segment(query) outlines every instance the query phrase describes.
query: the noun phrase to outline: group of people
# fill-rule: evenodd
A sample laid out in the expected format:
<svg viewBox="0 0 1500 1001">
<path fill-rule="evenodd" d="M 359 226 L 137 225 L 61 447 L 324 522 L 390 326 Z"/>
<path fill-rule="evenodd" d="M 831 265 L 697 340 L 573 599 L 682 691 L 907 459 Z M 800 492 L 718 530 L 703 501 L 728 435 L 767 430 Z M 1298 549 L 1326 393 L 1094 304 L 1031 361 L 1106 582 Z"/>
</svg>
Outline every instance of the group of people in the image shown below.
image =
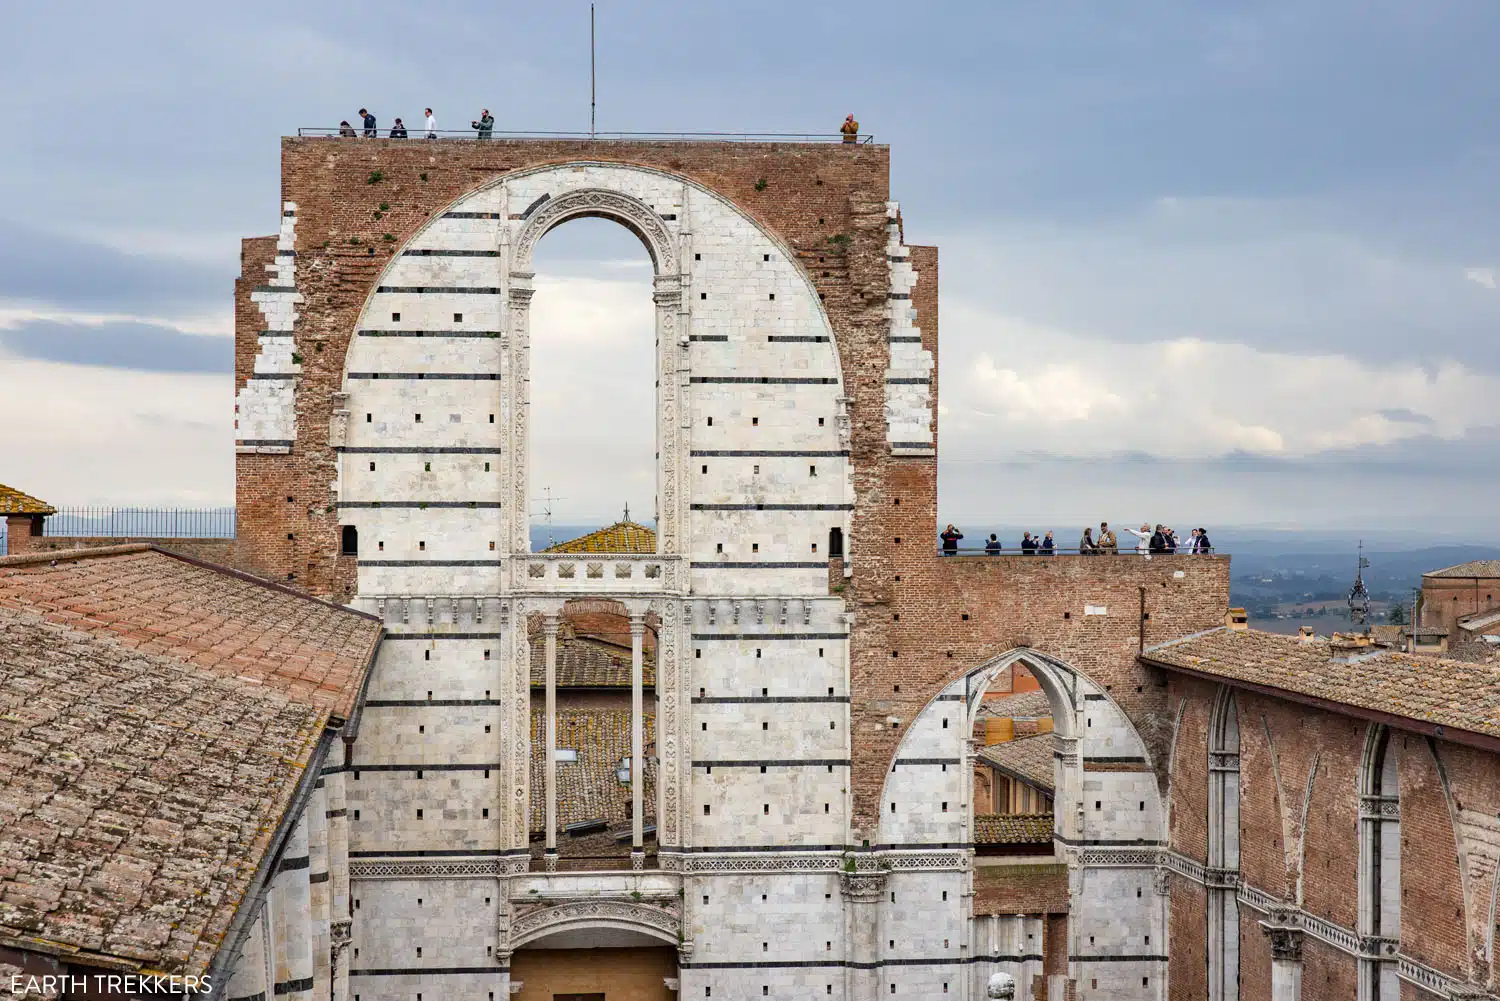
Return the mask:
<svg viewBox="0 0 1500 1001">
<path fill-rule="evenodd" d="M 1157 554 L 1175 554 L 1181 552 L 1204 555 L 1213 551 L 1205 528 L 1195 528 L 1186 542 L 1180 542 L 1173 528 L 1158 523 L 1153 530 L 1149 523 L 1142 523 L 1140 530 L 1125 528 L 1125 532 L 1136 538 L 1135 552 L 1148 558 Z M 1114 555 L 1120 552 L 1118 538 L 1107 522 L 1101 522 L 1096 536 L 1092 527 L 1085 527 L 1077 551 L 1082 555 Z M 1054 555 L 1057 550 L 1053 533 L 1050 529 L 1041 536 L 1025 531 L 1019 547 L 1022 556 Z M 965 537 L 951 522 L 940 535 L 942 556 L 956 556 L 959 550 L 958 542 Z M 996 534 L 991 533 L 983 546 L 986 555 L 998 555 L 1004 548 Z"/>
<path fill-rule="evenodd" d="M 367 138 L 379 138 L 379 131 L 376 117 L 365 108 L 360 108 L 358 114 L 362 121 L 361 129 L 358 133 L 348 120 L 341 121 L 339 132 L 340 137 L 352 138 L 360 136 Z M 494 119 L 488 109 L 483 109 L 480 118 L 471 122 L 471 128 L 477 130 L 477 139 L 488 139 L 492 137 L 494 129 Z M 425 108 L 425 139 L 438 139 L 436 119 L 432 108 Z M 387 137 L 394 139 L 405 139 L 409 137 L 407 128 L 400 117 L 396 117 Z"/>
</svg>

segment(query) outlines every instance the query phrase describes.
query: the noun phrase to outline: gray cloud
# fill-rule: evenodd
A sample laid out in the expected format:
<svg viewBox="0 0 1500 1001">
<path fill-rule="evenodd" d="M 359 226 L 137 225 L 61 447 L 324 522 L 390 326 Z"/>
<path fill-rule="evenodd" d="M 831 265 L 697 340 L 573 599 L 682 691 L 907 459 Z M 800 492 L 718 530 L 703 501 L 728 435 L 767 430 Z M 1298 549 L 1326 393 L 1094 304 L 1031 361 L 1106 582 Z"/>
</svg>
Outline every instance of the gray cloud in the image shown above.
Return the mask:
<svg viewBox="0 0 1500 1001">
<path fill-rule="evenodd" d="M 10 221 L 0 220 L 0 298 L 48 303 L 76 310 L 103 310 L 161 315 L 212 308 L 223 309 L 230 303 L 234 273 L 230 270 L 185 259 L 133 254 Z"/>
<path fill-rule="evenodd" d="M 153 324 L 134 322 L 110 322 L 96 325 L 37 320 L 9 329 L 0 329 L 0 347 L 20 356 L 50 361 L 145 371 L 194 373 L 219 372 L 227 375 L 233 370 L 233 343 L 231 338 L 188 334 Z"/>
<path fill-rule="evenodd" d="M 1376 412 L 1385 419 L 1393 422 L 1418 424 L 1430 426 L 1435 423 L 1430 416 L 1418 413 L 1408 408 L 1397 407 L 1381 409 Z"/>
</svg>

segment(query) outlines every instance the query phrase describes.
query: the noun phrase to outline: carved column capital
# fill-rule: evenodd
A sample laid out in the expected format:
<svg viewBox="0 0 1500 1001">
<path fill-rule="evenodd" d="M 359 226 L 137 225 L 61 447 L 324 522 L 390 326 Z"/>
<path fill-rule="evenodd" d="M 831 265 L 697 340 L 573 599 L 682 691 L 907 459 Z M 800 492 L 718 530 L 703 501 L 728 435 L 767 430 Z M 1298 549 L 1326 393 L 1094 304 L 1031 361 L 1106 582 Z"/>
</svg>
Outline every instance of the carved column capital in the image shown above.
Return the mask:
<svg viewBox="0 0 1500 1001">
<path fill-rule="evenodd" d="M 1272 910 L 1265 921 L 1260 922 L 1261 928 L 1270 940 L 1273 960 L 1288 962 L 1301 962 L 1304 931 L 1300 926 L 1295 912 L 1278 908 Z"/>
</svg>

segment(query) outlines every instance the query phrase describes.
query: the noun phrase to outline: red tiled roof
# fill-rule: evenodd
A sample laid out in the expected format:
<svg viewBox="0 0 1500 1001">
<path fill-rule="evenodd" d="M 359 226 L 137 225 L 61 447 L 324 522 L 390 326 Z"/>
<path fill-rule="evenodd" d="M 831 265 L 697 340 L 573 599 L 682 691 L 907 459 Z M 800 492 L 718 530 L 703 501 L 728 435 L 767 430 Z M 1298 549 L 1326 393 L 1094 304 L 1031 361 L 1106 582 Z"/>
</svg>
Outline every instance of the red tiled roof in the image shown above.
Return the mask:
<svg viewBox="0 0 1500 1001">
<path fill-rule="evenodd" d="M 1054 822 L 1053 814 L 975 814 L 974 819 L 974 843 L 979 844 L 1024 844 L 1049 843 L 1053 840 Z"/>
<path fill-rule="evenodd" d="M 381 630 L 375 620 L 220 568 L 204 566 L 138 545 L 0 560 L 0 945 L 65 955 L 85 965 L 201 976 L 213 961 L 336 714 L 347 717 L 360 691 Z"/>
<path fill-rule="evenodd" d="M 346 719 L 351 714 L 382 627 L 374 617 L 309 597 L 271 582 L 139 544 L 0 558 L 0 607 L 30 611 L 80 630 L 109 636 L 142 652 L 167 655 L 219 674 L 262 683 Z"/>
<path fill-rule="evenodd" d="M 1053 755 L 1054 735 L 1049 732 L 1018 738 L 989 745 L 981 749 L 977 756 L 982 763 L 989 765 L 1021 781 L 1051 794 L 1054 788 Z"/>
<path fill-rule="evenodd" d="M 1141 656 L 1145 661 L 1167 668 L 1178 668 L 1276 689 L 1324 701 L 1387 714 L 1500 739 L 1500 664 L 1472 663 L 1372 646 L 1353 651 L 1336 650 L 1329 640 L 1309 640 L 1254 630 L 1236 630 L 1223 627 L 1147 649 Z"/>
</svg>

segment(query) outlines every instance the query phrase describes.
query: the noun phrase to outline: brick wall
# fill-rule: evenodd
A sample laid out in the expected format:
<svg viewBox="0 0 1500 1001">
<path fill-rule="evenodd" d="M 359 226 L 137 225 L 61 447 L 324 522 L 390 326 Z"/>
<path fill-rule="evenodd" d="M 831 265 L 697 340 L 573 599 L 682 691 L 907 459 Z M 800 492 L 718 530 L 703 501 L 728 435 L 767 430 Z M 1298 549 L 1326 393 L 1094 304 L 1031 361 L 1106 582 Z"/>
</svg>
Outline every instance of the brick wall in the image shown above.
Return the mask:
<svg viewBox="0 0 1500 1001">
<path fill-rule="evenodd" d="M 1477 612 L 1500 607 L 1500 578 L 1423 577 L 1420 605 L 1420 625 L 1448 629 L 1451 641 L 1456 638 L 1458 618 Z"/>
<path fill-rule="evenodd" d="M 1069 911 L 1067 867 L 1061 864 L 985 864 L 981 862 L 975 865 L 973 914 L 1065 914 Z"/>
<path fill-rule="evenodd" d="M 345 355 L 356 320 L 382 269 L 409 238 L 455 199 L 499 175 L 542 165 L 581 160 L 634 164 L 677 173 L 715 190 L 792 248 L 820 294 L 839 341 L 847 384 L 855 399 L 855 429 L 868 452 L 883 444 L 882 391 L 885 344 L 885 287 L 884 221 L 889 160 L 887 147 L 758 143 L 632 143 L 528 140 L 481 143 L 287 139 L 282 147 L 282 200 L 296 205 L 297 290 L 304 298 L 294 337 L 302 371 L 296 381 L 296 444 L 289 455 L 239 455 L 237 498 L 247 561 L 278 579 L 290 580 L 318 595 L 341 595 L 352 587 L 352 571 L 338 562 L 338 523 L 327 502 L 336 462 L 327 440 L 333 393 L 341 389 Z M 244 386 L 263 319 L 249 298 L 271 258 L 275 240 L 262 238 L 245 242 L 242 277 L 236 286 L 236 389 Z"/>
<path fill-rule="evenodd" d="M 1236 694 L 1240 712 L 1240 841 L 1242 882 L 1355 934 L 1359 933 L 1361 772 L 1370 723 L 1243 689 Z M 1455 980 L 1482 982 L 1494 972 L 1484 954 L 1500 841 L 1500 756 L 1477 748 L 1395 730 L 1387 752 L 1396 754 L 1400 788 L 1401 952 Z M 1208 775 L 1203 751 L 1216 685 L 1172 674 L 1169 685 L 1171 705 L 1184 705 L 1171 772 L 1170 833 L 1172 849 L 1203 862 Z M 1201 998 L 1206 942 L 1203 888 L 1183 876 L 1172 877 L 1171 998 Z M 1354 997 L 1358 975 L 1358 959 L 1309 935 L 1304 936 L 1304 996 Z M 1265 915 L 1240 905 L 1242 999 L 1270 998 L 1270 952 L 1259 923 Z"/>
</svg>

